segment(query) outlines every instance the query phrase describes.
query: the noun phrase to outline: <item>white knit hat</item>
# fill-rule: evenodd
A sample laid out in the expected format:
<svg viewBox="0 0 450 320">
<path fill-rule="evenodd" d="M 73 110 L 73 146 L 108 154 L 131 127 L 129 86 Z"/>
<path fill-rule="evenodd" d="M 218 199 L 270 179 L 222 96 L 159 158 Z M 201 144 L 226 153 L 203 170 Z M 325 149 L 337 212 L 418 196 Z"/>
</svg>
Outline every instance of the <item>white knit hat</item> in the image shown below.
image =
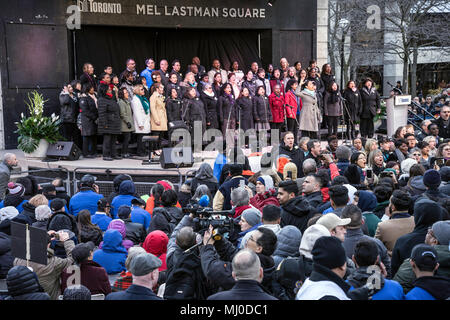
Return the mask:
<svg viewBox="0 0 450 320">
<path fill-rule="evenodd" d="M 323 236 L 331 236 L 331 235 L 328 229 L 324 226 L 316 223 L 306 229 L 302 237 L 299 249 L 300 253 L 301 254 L 307 258 L 312 259 L 312 255 L 311 252 L 317 239 Z"/>
<path fill-rule="evenodd" d="M 14 207 L 13 206 L 10 206 L 0 209 L 0 222 L 1 222 L 8 219 L 8 220 L 12 220 L 14 218 L 19 214 L 18 210 Z"/>
</svg>

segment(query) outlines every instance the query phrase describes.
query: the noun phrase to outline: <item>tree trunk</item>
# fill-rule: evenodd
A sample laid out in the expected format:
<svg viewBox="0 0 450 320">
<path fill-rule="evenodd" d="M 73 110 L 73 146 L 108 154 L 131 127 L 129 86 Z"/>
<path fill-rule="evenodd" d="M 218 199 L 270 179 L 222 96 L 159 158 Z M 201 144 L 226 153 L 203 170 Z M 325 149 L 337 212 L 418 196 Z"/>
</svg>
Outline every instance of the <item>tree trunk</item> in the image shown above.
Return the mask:
<svg viewBox="0 0 450 320">
<path fill-rule="evenodd" d="M 413 52 L 413 61 L 411 67 L 411 92 L 412 98 L 416 97 L 417 93 L 417 88 L 416 84 L 417 80 L 417 68 L 418 52 L 418 48 L 416 43 L 414 43 Z"/>
<path fill-rule="evenodd" d="M 408 54 L 405 52 L 403 60 L 403 91 L 402 89 L 403 94 L 408 94 L 408 78 L 409 60 L 409 54 Z"/>
</svg>

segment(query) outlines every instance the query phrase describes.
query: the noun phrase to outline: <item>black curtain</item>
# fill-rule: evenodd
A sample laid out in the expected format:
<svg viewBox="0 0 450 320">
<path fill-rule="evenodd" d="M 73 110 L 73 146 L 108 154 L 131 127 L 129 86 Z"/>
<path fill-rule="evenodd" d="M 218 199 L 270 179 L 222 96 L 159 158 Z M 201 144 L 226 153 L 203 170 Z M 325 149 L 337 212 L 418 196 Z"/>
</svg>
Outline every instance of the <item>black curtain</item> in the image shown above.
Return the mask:
<svg viewBox="0 0 450 320">
<path fill-rule="evenodd" d="M 258 30 L 229 30 L 175 29 L 138 28 L 124 27 L 83 26 L 81 30 L 75 31 L 76 42 L 75 46 L 77 71 L 78 78 L 82 73 L 82 67 L 85 62 L 93 63 L 97 76 L 103 71 L 103 67 L 108 64 L 112 65 L 114 73 L 119 74 L 125 69 L 125 62 L 127 58 L 135 58 L 138 73 L 145 68 L 145 59 L 150 58 L 155 58 L 159 70 L 159 61 L 166 58 L 171 66 L 171 60 L 180 59 L 183 74 L 194 56 L 198 56 L 206 70 L 210 70 L 213 59 L 218 58 L 224 69 L 228 70 L 234 60 L 238 61 L 241 70 L 248 70 L 252 62 L 256 61 L 261 65 L 260 59 L 258 55 Z"/>
</svg>

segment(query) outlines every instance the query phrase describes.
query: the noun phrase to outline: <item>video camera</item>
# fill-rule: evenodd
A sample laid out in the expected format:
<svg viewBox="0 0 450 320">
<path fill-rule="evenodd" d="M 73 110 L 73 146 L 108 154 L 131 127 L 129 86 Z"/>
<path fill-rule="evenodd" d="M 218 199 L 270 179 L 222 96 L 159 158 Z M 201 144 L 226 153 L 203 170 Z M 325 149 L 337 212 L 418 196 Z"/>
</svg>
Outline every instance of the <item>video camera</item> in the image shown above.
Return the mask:
<svg viewBox="0 0 450 320">
<path fill-rule="evenodd" d="M 203 208 L 196 204 L 192 204 L 187 207 L 182 209 L 185 214 L 189 213 L 194 215 L 193 224 L 193 228 L 195 232 L 202 233 L 208 229 L 210 225 L 213 227 L 213 231 L 212 235 L 213 239 L 217 241 L 220 240 L 224 237 L 228 238 L 229 235 L 234 231 L 235 223 L 232 217 L 233 212 L 231 210 L 225 211 L 213 211 L 213 209 L 208 207 Z"/>
</svg>

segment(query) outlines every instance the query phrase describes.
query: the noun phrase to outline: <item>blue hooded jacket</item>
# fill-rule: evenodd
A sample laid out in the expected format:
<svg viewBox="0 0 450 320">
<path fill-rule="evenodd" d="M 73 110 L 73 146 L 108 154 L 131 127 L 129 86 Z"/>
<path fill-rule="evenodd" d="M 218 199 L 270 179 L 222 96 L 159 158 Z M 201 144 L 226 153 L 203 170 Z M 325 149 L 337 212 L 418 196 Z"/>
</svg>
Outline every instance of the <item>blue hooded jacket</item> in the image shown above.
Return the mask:
<svg viewBox="0 0 450 320">
<path fill-rule="evenodd" d="M 115 197 L 114 198 L 111 204 L 112 208 L 111 209 L 111 215 L 115 218 L 113 219 L 117 219 L 117 215 L 119 207 L 123 205 L 126 205 L 131 207 L 131 203 L 132 199 L 135 199 L 135 186 L 132 180 L 125 180 L 120 184 L 119 191 L 119 195 Z"/>
<path fill-rule="evenodd" d="M 127 251 L 122 245 L 122 236 L 118 230 L 110 229 L 105 232 L 103 239 L 103 244 L 102 248 L 94 252 L 93 257 L 93 261 L 101 265 L 105 269 L 108 274 L 112 274 L 119 273 L 126 270 L 125 266 L 125 262 L 127 257 Z"/>
<path fill-rule="evenodd" d="M 131 221 L 134 223 L 139 223 L 143 225 L 145 229 L 146 231 L 150 225 L 151 217 L 150 213 L 143 209 L 138 206 L 132 206 L 131 217 Z"/>
<path fill-rule="evenodd" d="M 371 192 L 367 191 L 359 191 L 359 200 L 357 206 L 361 209 L 362 213 L 367 211 L 371 212 L 374 210 L 377 205 L 377 200 L 375 194 Z"/>
<path fill-rule="evenodd" d="M 69 213 L 77 217 L 79 211 L 86 209 L 90 211 L 91 215 L 94 215 L 97 210 L 97 202 L 104 196 L 95 192 L 90 188 L 88 189 L 83 189 L 72 197 L 69 204 Z"/>
<path fill-rule="evenodd" d="M 276 266 L 285 258 L 290 257 L 298 257 L 300 254 L 299 249 L 301 241 L 302 235 L 300 231 L 296 226 L 288 225 L 283 227 L 277 235 L 277 245 L 276 249 L 272 255 Z"/>
</svg>

